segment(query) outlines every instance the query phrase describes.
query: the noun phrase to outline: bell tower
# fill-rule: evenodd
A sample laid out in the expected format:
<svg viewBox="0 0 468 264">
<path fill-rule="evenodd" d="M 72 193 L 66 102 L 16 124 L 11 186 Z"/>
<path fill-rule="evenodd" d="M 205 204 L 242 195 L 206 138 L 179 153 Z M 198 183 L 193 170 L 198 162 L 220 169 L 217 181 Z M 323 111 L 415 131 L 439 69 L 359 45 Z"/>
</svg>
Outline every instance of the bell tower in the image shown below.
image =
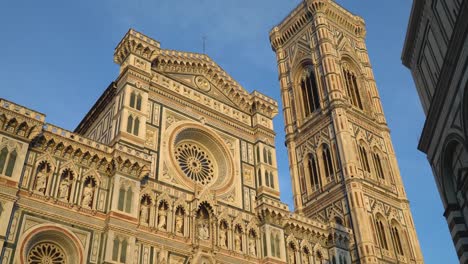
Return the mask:
<svg viewBox="0 0 468 264">
<path fill-rule="evenodd" d="M 277 59 L 288 153 L 296 213 L 325 222 L 334 222 L 352 229 L 354 237 L 352 256 L 353 263 L 379 263 L 383 261 L 391 263 L 423 263 L 422 255 L 389 133 L 365 44 L 365 24 L 363 19 L 350 13 L 331 0 L 308 0 L 302 2 L 278 25 L 270 33 L 270 40 Z"/>
</svg>

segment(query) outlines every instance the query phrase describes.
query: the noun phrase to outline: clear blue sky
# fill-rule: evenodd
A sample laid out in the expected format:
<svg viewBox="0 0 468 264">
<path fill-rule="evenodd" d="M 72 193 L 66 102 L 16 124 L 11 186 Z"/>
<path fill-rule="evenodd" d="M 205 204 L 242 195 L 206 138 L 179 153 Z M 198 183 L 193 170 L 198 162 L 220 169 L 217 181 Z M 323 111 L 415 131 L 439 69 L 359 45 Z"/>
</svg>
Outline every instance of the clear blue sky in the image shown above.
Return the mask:
<svg viewBox="0 0 468 264">
<path fill-rule="evenodd" d="M 101 93 L 118 74 L 118 67 L 113 62 L 113 50 L 128 29 L 132 27 L 161 42 L 162 48 L 198 52 L 202 52 L 202 36 L 207 35 L 207 54 L 249 91 L 258 90 L 276 99 L 280 99 L 275 56 L 270 47 L 268 36 L 269 30 L 278 23 L 298 4 L 300 0 L 142 0 L 60 1 L 56 0 L 34 1 L 14 0 L 0 3 L 0 83 L 0 96 L 47 114 L 47 121 L 67 129 L 73 130 Z M 409 71 L 401 65 L 400 57 L 412 1 L 404 0 L 381 1 L 369 0 L 340 0 L 339 3 L 352 12 L 363 17 L 367 25 L 367 45 L 389 125 L 392 131 L 393 140 L 426 263 L 457 263 L 456 255 L 443 214 L 443 209 L 430 168 L 423 154 L 416 150 L 417 142 L 425 119 Z M 279 114 L 275 121 L 282 199 L 293 207 L 286 152 L 284 146 L 283 117 Z"/>
</svg>

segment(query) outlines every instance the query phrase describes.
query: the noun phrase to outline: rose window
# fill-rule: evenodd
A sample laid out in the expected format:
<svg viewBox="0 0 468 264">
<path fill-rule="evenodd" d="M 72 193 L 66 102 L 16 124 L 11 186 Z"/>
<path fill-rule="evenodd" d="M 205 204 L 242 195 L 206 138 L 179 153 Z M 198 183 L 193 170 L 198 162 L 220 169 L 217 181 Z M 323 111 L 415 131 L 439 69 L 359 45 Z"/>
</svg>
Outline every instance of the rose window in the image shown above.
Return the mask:
<svg viewBox="0 0 468 264">
<path fill-rule="evenodd" d="M 204 185 L 210 183 L 214 176 L 214 166 L 210 156 L 207 151 L 196 145 L 192 143 L 180 143 L 176 148 L 175 153 L 175 157 L 181 169 L 186 176 L 195 181 Z"/>
<path fill-rule="evenodd" d="M 170 136 L 167 152 L 172 154 L 166 157 L 171 162 L 169 172 L 167 166 L 163 168 L 162 173 L 177 178 L 177 182 L 190 190 L 201 189 L 209 189 L 220 193 L 227 192 L 229 187 L 233 184 L 233 161 L 229 145 L 218 135 L 214 133 L 207 127 L 197 124 L 188 123 L 190 124 L 180 124 L 174 127 L 174 130 L 169 132 Z"/>
<path fill-rule="evenodd" d="M 53 243 L 45 243 L 40 243 L 36 245 L 29 251 L 28 258 L 28 263 L 33 264 L 62 264 L 66 263 L 66 258 L 64 253 L 62 249 Z"/>
</svg>

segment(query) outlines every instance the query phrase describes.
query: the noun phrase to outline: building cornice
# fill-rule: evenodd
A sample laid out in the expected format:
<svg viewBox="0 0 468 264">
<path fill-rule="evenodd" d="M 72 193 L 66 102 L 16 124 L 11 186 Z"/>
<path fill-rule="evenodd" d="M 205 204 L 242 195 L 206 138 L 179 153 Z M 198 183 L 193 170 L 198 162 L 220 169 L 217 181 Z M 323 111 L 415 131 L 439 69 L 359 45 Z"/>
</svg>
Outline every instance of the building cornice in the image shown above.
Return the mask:
<svg viewBox="0 0 468 264">
<path fill-rule="evenodd" d="M 296 33 L 302 29 L 306 24 L 310 22 L 315 15 L 320 12 L 326 14 L 330 20 L 356 35 L 360 37 L 364 37 L 366 33 L 364 20 L 360 17 L 349 12 L 337 4 L 332 0 L 307 0 L 301 2 L 288 16 L 270 31 L 270 42 L 274 51 L 283 45 L 296 35 Z"/>
<path fill-rule="evenodd" d="M 417 36 L 418 36 L 419 28 L 421 24 L 423 16 L 423 12 L 425 5 L 425 0 L 414 0 L 413 3 L 409 21 L 408 23 L 408 27 L 405 40 L 401 58 L 403 63 L 406 67 L 410 68 L 413 57 L 414 49 Z"/>
<path fill-rule="evenodd" d="M 94 123 L 99 116 L 108 105 L 113 99 L 116 92 L 116 87 L 113 81 L 106 89 L 91 108 L 86 115 L 75 129 L 73 133 L 85 134 L 88 130 Z"/>
</svg>

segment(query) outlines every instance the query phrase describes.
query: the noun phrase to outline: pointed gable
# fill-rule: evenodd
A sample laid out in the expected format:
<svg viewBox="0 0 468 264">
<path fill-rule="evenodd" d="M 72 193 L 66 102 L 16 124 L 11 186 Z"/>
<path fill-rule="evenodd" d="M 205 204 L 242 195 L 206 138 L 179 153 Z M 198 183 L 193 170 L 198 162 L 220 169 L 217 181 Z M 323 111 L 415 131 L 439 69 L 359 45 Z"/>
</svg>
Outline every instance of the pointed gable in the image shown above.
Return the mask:
<svg viewBox="0 0 468 264">
<path fill-rule="evenodd" d="M 178 82 L 188 86 L 228 105 L 236 108 L 245 113 L 250 114 L 254 112 L 259 112 L 269 117 L 275 116 L 278 110 L 277 102 L 272 99 L 265 96 L 258 97 L 258 92 L 249 94 L 246 90 L 209 57 L 207 55 L 201 54 L 168 50 L 161 50 L 160 54 L 153 60 L 152 68 L 159 73 Z"/>
</svg>

